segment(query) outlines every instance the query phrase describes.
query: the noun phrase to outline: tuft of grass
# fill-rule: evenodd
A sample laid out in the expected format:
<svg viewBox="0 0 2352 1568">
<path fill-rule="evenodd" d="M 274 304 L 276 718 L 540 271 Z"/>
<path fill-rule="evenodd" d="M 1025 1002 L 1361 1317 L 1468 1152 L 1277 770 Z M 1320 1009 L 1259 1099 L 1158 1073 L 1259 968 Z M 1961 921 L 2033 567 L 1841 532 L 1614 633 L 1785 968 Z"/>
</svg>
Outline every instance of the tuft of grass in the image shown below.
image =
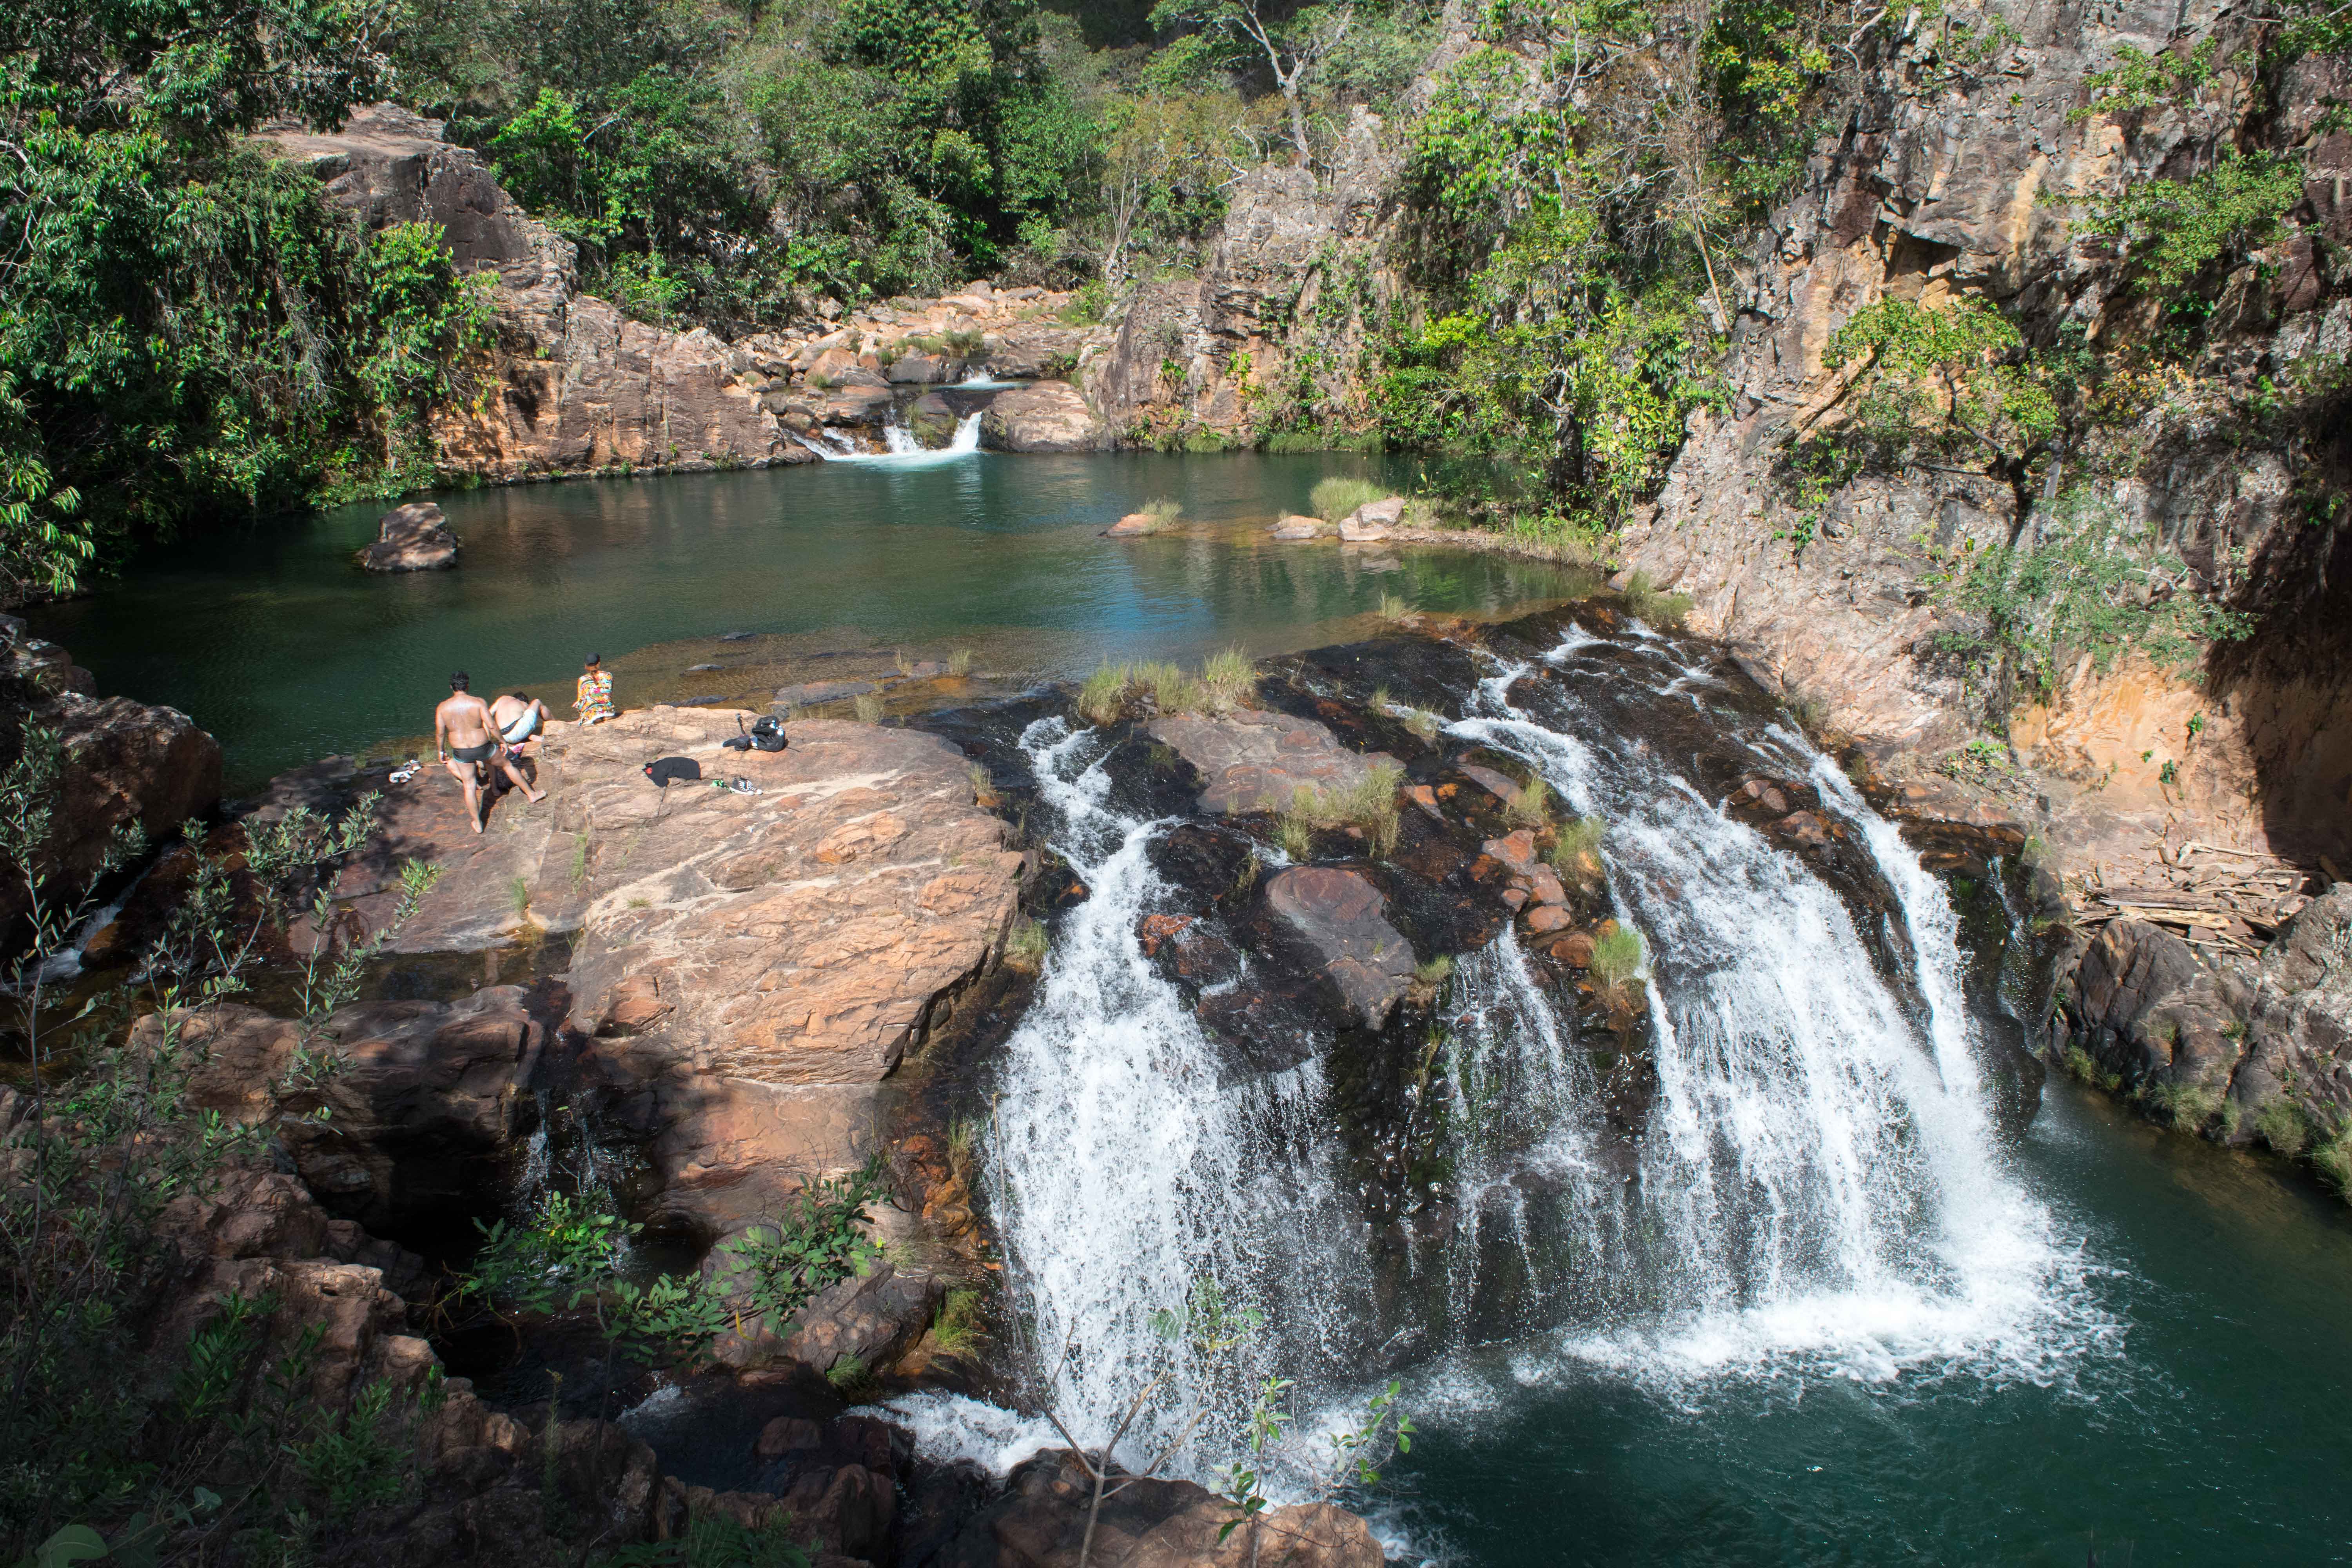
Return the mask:
<svg viewBox="0 0 2352 1568">
<path fill-rule="evenodd" d="M 1318 481 L 1310 492 L 1309 511 L 1328 522 L 1337 523 L 1367 503 L 1384 499 L 1392 492 L 1383 487 L 1365 479 L 1333 476 Z"/>
<path fill-rule="evenodd" d="M 1255 887 L 1263 868 L 1262 861 L 1254 848 L 1247 856 L 1236 874 L 1235 879 L 1227 895 L 1228 902 L 1236 902 L 1247 897 Z"/>
<path fill-rule="evenodd" d="M 2176 1131 L 2198 1134 L 2221 1112 L 2223 1098 L 2220 1091 L 2206 1086 L 2164 1083 L 2152 1087 L 2147 1101 L 2160 1119 L 2168 1122 Z"/>
<path fill-rule="evenodd" d="M 2303 1153 L 2310 1142 L 2311 1130 L 2310 1121 L 2300 1106 L 2284 1098 L 2266 1104 L 2255 1119 L 2255 1131 L 2269 1148 L 2284 1156 L 2293 1157 Z"/>
<path fill-rule="evenodd" d="M 591 843 L 591 836 L 586 830 L 574 833 L 574 844 L 571 865 L 572 878 L 575 885 L 584 884 L 587 879 Z"/>
<path fill-rule="evenodd" d="M 1589 972 L 1596 983 L 1606 990 L 1617 991 L 1633 978 L 1641 967 L 1644 953 L 1644 944 L 1639 932 L 1621 923 L 1596 937 Z"/>
<path fill-rule="evenodd" d="M 973 651 L 968 648 L 959 648 L 950 653 L 946 662 L 949 675 L 960 679 L 968 675 L 972 668 L 974 658 Z"/>
<path fill-rule="evenodd" d="M 1630 574 L 1622 596 L 1632 614 L 1643 622 L 1665 629 L 1680 629 L 1695 602 L 1688 595 L 1660 591 L 1646 573 L 1637 571 Z"/>
<path fill-rule="evenodd" d="M 1257 681 L 1255 667 L 1244 650 L 1238 646 L 1231 646 L 1209 657 L 1203 663 L 1200 682 L 1206 710 L 1213 713 L 1223 713 L 1251 706 L 1256 698 Z"/>
<path fill-rule="evenodd" d="M 1371 696 L 1370 706 L 1374 712 L 1387 715 L 1394 706 L 1389 689 L 1383 684 L 1376 687 Z"/>
<path fill-rule="evenodd" d="M 1826 733 L 1831 711 L 1828 700 L 1815 693 L 1791 690 L 1786 698 L 1784 705 L 1792 721 L 1802 734 L 1817 742 Z"/>
<path fill-rule="evenodd" d="M 526 878 L 519 875 L 512 878 L 509 886 L 509 894 L 514 914 L 518 921 L 527 920 L 531 901 L 530 887 Z"/>
<path fill-rule="evenodd" d="M 2097 1063 L 2080 1044 L 2069 1044 L 2062 1054 L 2061 1064 L 2069 1076 L 2084 1084 L 2096 1085 L 2100 1077 Z"/>
<path fill-rule="evenodd" d="M 1376 613 L 1381 619 L 1392 623 L 1401 623 L 1416 613 L 1411 602 L 1405 598 L 1392 594 L 1383 594 L 1377 605 Z"/>
<path fill-rule="evenodd" d="M 825 1380 L 839 1395 L 852 1403 L 863 1403 L 877 1390 L 877 1381 L 866 1363 L 856 1355 L 843 1355 L 824 1372 Z"/>
<path fill-rule="evenodd" d="M 978 762 L 968 763 L 967 775 L 973 788 L 975 805 L 984 809 L 993 808 L 1000 801 L 992 778 L 987 769 Z"/>
<path fill-rule="evenodd" d="M 1014 968 L 1034 973 L 1041 967 L 1048 948 L 1047 935 L 1043 926 L 1024 914 L 1016 914 L 1005 942 L 1004 961 Z"/>
<path fill-rule="evenodd" d="M 2313 1164 L 2326 1181 L 2348 1200 L 2352 1200 L 2352 1128 L 2347 1128 L 2314 1150 L 2310 1156 Z"/>
<path fill-rule="evenodd" d="M 835 380 L 829 375 L 820 372 L 810 371 L 805 377 L 805 384 L 811 390 L 824 391 L 832 389 L 835 384 Z"/>
<path fill-rule="evenodd" d="M 961 1180 L 969 1177 L 973 1158 L 979 1146 L 983 1124 L 980 1118 L 960 1117 L 950 1121 L 949 1131 L 949 1155 L 950 1173 Z"/>
<path fill-rule="evenodd" d="M 1445 983 L 1452 975 L 1454 961 L 1451 955 L 1440 954 L 1419 964 L 1413 973 L 1416 984 L 1433 991 Z"/>
<path fill-rule="evenodd" d="M 1168 715 L 1202 710 L 1206 703 L 1202 683 L 1172 662 L 1150 662 L 1137 666 L 1137 682 L 1146 689 L 1153 707 L 1160 714 Z"/>
<path fill-rule="evenodd" d="M 911 677 L 913 662 L 912 657 L 905 647 L 899 647 L 893 650 L 893 666 L 901 678 Z"/>
<path fill-rule="evenodd" d="M 1590 873 L 1583 861 L 1589 857 L 1597 865 L 1600 847 L 1605 837 L 1605 823 L 1599 816 L 1580 816 L 1567 820 L 1558 828 L 1558 837 L 1549 852 L 1549 860 L 1555 869 L 1563 873 L 1582 876 Z"/>
<path fill-rule="evenodd" d="M 879 697 L 873 694 L 866 694 L 856 697 L 853 705 L 855 715 L 858 721 L 870 724 L 878 723 L 883 716 L 883 705 Z"/>
<path fill-rule="evenodd" d="M 1093 724 L 1107 724 L 1118 720 L 1125 709 L 1129 689 L 1134 683 L 1135 668 L 1128 663 L 1113 664 L 1106 660 L 1092 672 L 1082 685 L 1076 702 L 1077 712 Z"/>
<path fill-rule="evenodd" d="M 1404 710 L 1403 722 L 1410 731 L 1425 742 L 1433 741 L 1440 731 L 1441 721 L 1438 715 L 1420 708 L 1410 708 Z"/>
<path fill-rule="evenodd" d="M 1542 826 L 1549 823 L 1553 816 L 1549 787 L 1544 779 L 1538 777 L 1530 780 L 1506 804 L 1505 815 L 1507 821 L 1517 826 Z"/>
<path fill-rule="evenodd" d="M 1162 528 L 1171 525 L 1181 514 L 1183 510 L 1181 501 L 1171 497 L 1162 496 L 1152 498 L 1145 502 L 1139 510 L 1141 513 L 1150 518 L 1154 528 Z"/>
<path fill-rule="evenodd" d="M 1278 816 L 1275 831 L 1276 843 L 1292 862 L 1305 862 L 1313 857 L 1313 823 L 1305 816 L 1287 811 Z"/>
<path fill-rule="evenodd" d="M 1403 769 L 1392 763 L 1372 763 L 1364 774 L 1352 784 L 1330 788 L 1305 785 L 1296 789 L 1289 807 L 1281 815 L 1283 830 L 1295 822 L 1304 829 L 1349 826 L 1360 828 L 1374 858 L 1385 858 L 1394 847 L 1401 825 L 1396 797 Z M 1286 852 L 1291 852 L 1289 839 L 1277 834 Z"/>
<path fill-rule="evenodd" d="M 940 1356 L 967 1359 L 976 1356 L 982 1338 L 979 1319 L 980 1293 L 972 1289 L 949 1290 L 930 1326 L 930 1338 L 935 1352 Z"/>
</svg>

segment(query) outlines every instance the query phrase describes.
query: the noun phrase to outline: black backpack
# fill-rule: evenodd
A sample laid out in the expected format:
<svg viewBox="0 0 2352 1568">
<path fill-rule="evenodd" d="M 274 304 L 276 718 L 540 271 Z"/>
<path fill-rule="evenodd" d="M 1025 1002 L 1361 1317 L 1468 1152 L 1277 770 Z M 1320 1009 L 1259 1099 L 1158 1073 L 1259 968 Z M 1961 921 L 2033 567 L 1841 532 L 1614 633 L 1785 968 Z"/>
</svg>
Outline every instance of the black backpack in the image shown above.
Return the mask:
<svg viewBox="0 0 2352 1568">
<path fill-rule="evenodd" d="M 739 718 L 739 736 L 721 742 L 725 748 L 741 751 L 755 750 L 763 752 L 778 752 L 786 749 L 788 742 L 782 722 L 772 714 L 754 720 L 747 734 L 743 731 L 742 721 Z"/>
</svg>

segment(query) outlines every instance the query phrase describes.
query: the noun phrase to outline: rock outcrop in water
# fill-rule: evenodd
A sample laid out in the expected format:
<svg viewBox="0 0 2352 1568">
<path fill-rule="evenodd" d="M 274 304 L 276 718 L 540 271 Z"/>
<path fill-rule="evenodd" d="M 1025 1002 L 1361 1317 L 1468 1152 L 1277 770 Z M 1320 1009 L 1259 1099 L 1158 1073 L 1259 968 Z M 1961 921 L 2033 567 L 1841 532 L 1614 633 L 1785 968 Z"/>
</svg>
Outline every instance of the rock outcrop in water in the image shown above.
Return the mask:
<svg viewBox="0 0 2352 1568">
<path fill-rule="evenodd" d="M 436 503 L 415 501 L 394 509 L 380 520 L 378 539 L 359 552 L 360 563 L 370 571 L 395 573 L 451 568 L 457 564 L 458 542 Z"/>
</svg>

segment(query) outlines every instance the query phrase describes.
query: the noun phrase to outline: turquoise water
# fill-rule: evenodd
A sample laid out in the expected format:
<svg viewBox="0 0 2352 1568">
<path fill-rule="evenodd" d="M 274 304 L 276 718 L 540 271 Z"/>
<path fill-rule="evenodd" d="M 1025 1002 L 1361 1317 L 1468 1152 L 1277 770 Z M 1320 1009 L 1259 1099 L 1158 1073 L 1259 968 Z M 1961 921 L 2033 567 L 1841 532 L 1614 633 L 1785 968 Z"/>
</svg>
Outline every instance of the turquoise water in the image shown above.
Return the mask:
<svg viewBox="0 0 2352 1568">
<path fill-rule="evenodd" d="M 233 790 L 291 766 L 425 731 L 452 668 L 467 668 L 478 690 L 522 687 L 567 704 L 581 657 L 598 651 L 615 668 L 624 704 L 706 689 L 732 699 L 829 672 L 803 657 L 839 647 L 906 645 L 919 658 L 971 647 L 982 668 L 1034 677 L 1080 676 L 1101 657 L 1190 658 L 1235 641 L 1260 656 L 1364 632 L 1385 595 L 1430 609 L 1491 614 L 1569 595 L 1576 586 L 1557 568 L 1451 551 L 1375 552 L 1264 539 L 1274 518 L 1303 508 L 1318 478 L 1378 470 L 1379 459 L 1345 456 L 974 456 L 943 463 L 808 465 L 772 471 L 517 487 L 438 496 L 464 545 L 456 571 L 388 576 L 360 572 L 351 555 L 373 535 L 381 505 L 361 506 L 152 552 L 98 596 L 43 611 L 37 625 L 95 673 L 100 689 L 183 708 L 223 740 Z M 1157 495 L 1182 501 L 1184 522 L 1170 535 L 1113 542 L 1097 531 Z M 759 668 L 735 681 L 680 685 L 682 670 L 719 658 Z M 693 643 L 742 631 L 792 639 L 722 649 Z"/>
<path fill-rule="evenodd" d="M 2043 1111 L 2014 1154 L 2014 1169 L 2081 1248 L 2074 1297 L 2033 1338 L 1901 1370 L 1787 1358 L 1745 1363 L 1723 1346 L 1523 1345 L 1449 1368 L 1417 1387 L 1423 1438 L 1391 1477 L 1401 1489 L 1387 1522 L 1448 1562 L 1482 1564 L 2305 1564 L 2352 1559 L 2352 1219 L 2342 1204 L 2267 1163 L 2158 1131 L 2091 1092 L 2053 1078 Z"/>
</svg>

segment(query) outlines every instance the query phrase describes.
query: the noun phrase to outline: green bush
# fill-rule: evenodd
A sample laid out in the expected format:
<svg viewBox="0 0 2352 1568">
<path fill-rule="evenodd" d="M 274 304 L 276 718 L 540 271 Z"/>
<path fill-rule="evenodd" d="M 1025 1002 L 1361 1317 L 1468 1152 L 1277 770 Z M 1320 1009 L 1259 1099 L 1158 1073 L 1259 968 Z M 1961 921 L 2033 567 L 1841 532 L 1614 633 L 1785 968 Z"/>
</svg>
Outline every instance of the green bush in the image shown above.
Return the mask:
<svg viewBox="0 0 2352 1568">
<path fill-rule="evenodd" d="M 1629 611 L 1638 619 L 1663 629 L 1680 629 L 1695 602 L 1687 595 L 1659 591 L 1645 573 L 1637 571 L 1630 574 L 1622 596 Z"/>
<path fill-rule="evenodd" d="M 1629 926 L 1621 923 L 1596 936 L 1589 971 L 1596 984 L 1605 990 L 1613 992 L 1622 988 L 1638 973 L 1643 962 L 1645 950 L 1642 936 Z"/>
<path fill-rule="evenodd" d="M 2255 1119 L 2255 1130 L 2268 1148 L 2289 1158 L 2302 1154 L 2309 1143 L 2311 1130 L 2309 1119 L 2302 1108 L 2292 1101 L 2282 1098 L 2274 1100 L 2264 1106 Z"/>
<path fill-rule="evenodd" d="M 1311 844 L 1311 830 L 1318 828 L 1355 827 L 1360 830 L 1372 858 L 1384 858 L 1393 849 L 1401 826 L 1396 797 L 1403 770 L 1393 763 L 1375 762 L 1351 784 L 1328 787 L 1303 785 L 1297 788 L 1278 824 L 1278 840 L 1294 859 L 1304 858 L 1290 847 L 1295 841 Z"/>
</svg>

